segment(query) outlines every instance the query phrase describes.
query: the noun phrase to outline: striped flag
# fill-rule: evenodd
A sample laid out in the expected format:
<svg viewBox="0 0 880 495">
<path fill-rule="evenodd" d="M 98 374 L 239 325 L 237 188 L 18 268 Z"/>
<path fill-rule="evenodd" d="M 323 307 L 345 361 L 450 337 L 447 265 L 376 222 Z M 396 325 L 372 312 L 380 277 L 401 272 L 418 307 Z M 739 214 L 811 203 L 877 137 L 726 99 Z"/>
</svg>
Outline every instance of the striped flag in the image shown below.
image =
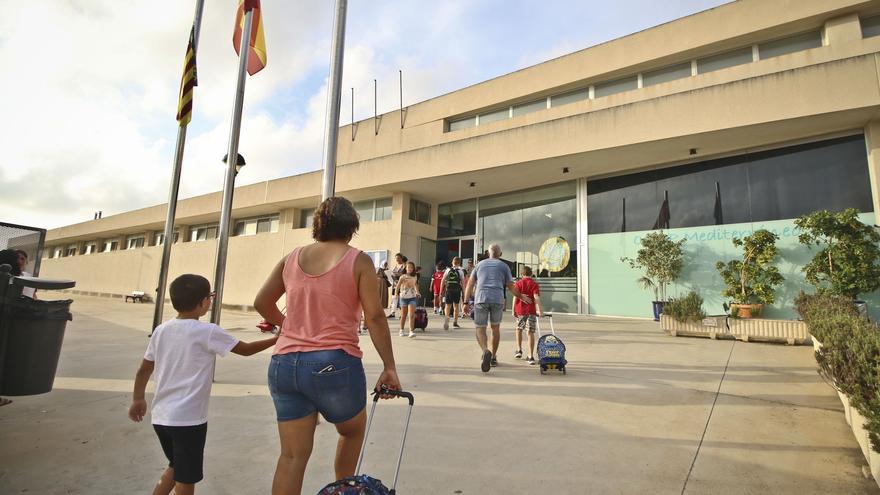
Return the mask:
<svg viewBox="0 0 880 495">
<path fill-rule="evenodd" d="M 181 127 L 190 123 L 192 115 L 193 90 L 197 83 L 196 57 L 194 44 L 195 30 L 195 26 L 192 27 L 186 52 L 184 69 L 181 81 L 178 109 L 176 118 Z"/>
<path fill-rule="evenodd" d="M 247 74 L 254 75 L 266 66 L 267 58 L 260 4 L 260 0 L 239 0 L 239 5 L 237 13 L 234 33 L 233 38 L 233 43 L 236 53 L 240 55 L 240 45 L 244 23 L 245 12 L 253 10 L 253 18 L 251 36 L 248 44 L 249 48 L 247 64 Z"/>
</svg>

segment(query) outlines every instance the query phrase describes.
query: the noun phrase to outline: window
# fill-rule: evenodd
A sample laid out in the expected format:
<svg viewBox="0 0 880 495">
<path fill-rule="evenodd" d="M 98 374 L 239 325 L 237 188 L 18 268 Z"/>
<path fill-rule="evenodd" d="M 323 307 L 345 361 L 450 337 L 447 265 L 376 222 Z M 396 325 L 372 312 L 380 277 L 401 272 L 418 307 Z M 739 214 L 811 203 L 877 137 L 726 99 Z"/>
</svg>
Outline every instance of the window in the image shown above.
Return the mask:
<svg viewBox="0 0 880 495">
<path fill-rule="evenodd" d="M 233 236 L 244 236 L 270 232 L 274 233 L 278 231 L 279 223 L 279 215 L 238 220 L 234 223 Z"/>
<path fill-rule="evenodd" d="M 643 86 L 645 87 L 692 76 L 691 62 L 684 63 L 664 68 L 649 72 L 643 73 Z"/>
<path fill-rule="evenodd" d="M 387 220 L 391 220 L 392 210 L 392 198 L 389 197 L 376 200 L 375 220 L 378 221 Z"/>
<path fill-rule="evenodd" d="M 410 204 L 409 219 L 420 223 L 431 224 L 431 205 L 427 203 L 415 199 L 411 199 Z"/>
<path fill-rule="evenodd" d="M 129 236 L 127 239 L 127 244 L 126 249 L 131 249 L 142 248 L 145 243 L 145 236 L 141 235 L 136 236 Z"/>
<path fill-rule="evenodd" d="M 164 231 L 156 233 L 154 237 L 154 246 L 159 246 L 164 244 Z M 173 233 L 173 244 L 179 243 L 179 231 L 175 230 Z"/>
<path fill-rule="evenodd" d="M 372 222 L 374 219 L 374 200 L 368 200 L 366 201 L 354 202 L 353 206 L 358 214 L 359 216 L 360 222 Z"/>
<path fill-rule="evenodd" d="M 738 65 L 749 63 L 753 61 L 753 55 L 751 46 L 741 49 L 697 60 L 697 64 L 698 74 L 706 73 Z"/>
<path fill-rule="evenodd" d="M 484 125 L 489 123 L 498 121 L 503 120 L 509 118 L 510 111 L 508 107 L 503 109 L 479 115 L 479 125 Z"/>
<path fill-rule="evenodd" d="M 118 247 L 118 241 L 105 241 L 104 244 L 103 252 L 107 252 L 116 251 Z"/>
<path fill-rule="evenodd" d="M 62 257 L 63 251 L 61 247 L 56 247 L 54 250 L 52 258 L 58 258 Z"/>
<path fill-rule="evenodd" d="M 300 210 L 300 215 L 298 224 L 298 228 L 307 228 L 311 229 L 313 224 L 313 219 L 316 208 L 306 208 Z"/>
<path fill-rule="evenodd" d="M 353 205 L 358 214 L 361 223 L 374 221 L 387 220 L 391 218 L 391 214 L 392 198 L 381 198 L 383 199 L 361 201 L 353 203 Z"/>
<path fill-rule="evenodd" d="M 862 36 L 866 38 L 880 35 L 880 16 L 875 16 L 867 18 L 863 18 L 859 21 L 861 22 Z"/>
<path fill-rule="evenodd" d="M 514 106 L 513 109 L 513 115 L 514 117 L 534 112 L 539 110 L 543 110 L 547 108 L 547 103 L 546 98 L 539 100 Z"/>
<path fill-rule="evenodd" d="M 68 246 L 65 251 L 64 254 L 65 257 L 71 256 L 75 256 L 77 253 L 77 246 L 74 244 Z"/>
<path fill-rule="evenodd" d="M 822 39 L 821 32 L 815 31 L 761 44 L 759 46 L 759 53 L 760 59 L 765 59 L 822 46 Z"/>
<path fill-rule="evenodd" d="M 588 182 L 588 202 L 589 234 L 651 230 L 661 227 L 678 228 L 791 219 L 816 210 L 824 209 L 838 211 L 851 206 L 865 212 L 873 210 L 864 137 L 860 135 L 691 164 Z"/>
<path fill-rule="evenodd" d="M 470 128 L 476 126 L 476 116 L 472 116 L 467 118 L 449 122 L 449 131 L 456 131 L 462 129 Z"/>
<path fill-rule="evenodd" d="M 551 97 L 551 107 L 555 107 L 589 99 L 589 89 L 582 89 L 579 90 Z"/>
<path fill-rule="evenodd" d="M 638 88 L 638 78 L 635 76 L 630 77 L 596 85 L 595 88 L 595 98 L 598 98 L 636 89 Z"/>
<path fill-rule="evenodd" d="M 475 235 L 476 231 L 476 200 L 472 199 L 453 203 L 444 204 L 438 206 L 438 237 L 454 237 L 471 235 Z"/>
<path fill-rule="evenodd" d="M 388 261 L 388 256 L 389 252 L 386 250 L 374 250 L 370 251 L 363 251 L 373 260 L 374 268 L 378 269 L 379 268 Z"/>
<path fill-rule="evenodd" d="M 82 254 L 86 255 L 96 253 L 97 251 L 97 244 L 93 242 L 89 243 L 88 243 L 83 247 L 83 251 Z"/>
<path fill-rule="evenodd" d="M 191 234 L 190 241 L 202 241 L 216 239 L 218 234 L 218 224 L 207 224 L 195 226 L 191 228 Z"/>
</svg>

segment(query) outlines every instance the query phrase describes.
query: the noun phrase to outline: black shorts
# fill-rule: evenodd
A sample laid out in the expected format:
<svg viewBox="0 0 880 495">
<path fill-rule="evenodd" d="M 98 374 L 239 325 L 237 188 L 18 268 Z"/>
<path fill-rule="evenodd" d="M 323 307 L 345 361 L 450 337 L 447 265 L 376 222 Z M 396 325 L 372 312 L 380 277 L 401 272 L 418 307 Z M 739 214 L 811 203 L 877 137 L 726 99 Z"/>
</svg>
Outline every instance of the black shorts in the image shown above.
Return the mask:
<svg viewBox="0 0 880 495">
<path fill-rule="evenodd" d="M 174 481 L 180 483 L 195 484 L 203 479 L 203 459 L 207 428 L 207 423 L 191 426 L 175 426 L 153 425 L 164 452 L 169 461 L 169 465 L 174 471 Z"/>
<path fill-rule="evenodd" d="M 444 299 L 444 304 L 457 304 L 461 302 L 461 298 L 462 296 L 461 291 L 453 291 L 447 290 Z"/>
</svg>

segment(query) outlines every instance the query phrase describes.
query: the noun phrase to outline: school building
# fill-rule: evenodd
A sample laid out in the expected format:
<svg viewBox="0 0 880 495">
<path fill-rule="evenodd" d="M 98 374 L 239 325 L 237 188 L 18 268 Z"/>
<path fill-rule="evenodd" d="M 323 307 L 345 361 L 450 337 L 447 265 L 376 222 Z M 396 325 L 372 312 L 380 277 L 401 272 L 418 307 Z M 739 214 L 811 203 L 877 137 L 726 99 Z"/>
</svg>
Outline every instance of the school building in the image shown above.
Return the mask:
<svg viewBox="0 0 880 495">
<path fill-rule="evenodd" d="M 720 313 L 722 283 L 713 265 L 738 255 L 729 239 L 763 227 L 780 235 L 781 271 L 787 280 L 768 316 L 792 316 L 791 300 L 804 285 L 800 268 L 811 254 L 798 244 L 792 219 L 816 209 L 859 208 L 865 222 L 876 223 L 880 190 L 880 1 L 836 0 L 741 0 L 548 61 L 438 97 L 339 129 L 337 192 L 353 201 L 361 214 L 362 228 L 352 244 L 371 254 L 378 263 L 401 251 L 429 273 L 437 258 L 472 257 L 498 242 L 511 266 L 527 264 L 537 271 L 547 310 L 565 313 L 650 317 L 653 294 L 637 287 L 638 274 L 619 260 L 634 255 L 643 234 L 660 227 L 675 238 L 687 238 L 685 270 L 672 295 L 696 288 L 706 300 L 708 313 Z M 50 230 L 41 276 L 74 278 L 80 291 L 103 294 L 156 293 L 166 204 Z M 223 304 L 248 305 L 275 263 L 296 246 L 310 242 L 311 215 L 320 198 L 321 171 L 236 188 Z M 168 280 L 185 271 L 213 276 L 221 198 L 219 192 L 180 201 Z"/>
</svg>

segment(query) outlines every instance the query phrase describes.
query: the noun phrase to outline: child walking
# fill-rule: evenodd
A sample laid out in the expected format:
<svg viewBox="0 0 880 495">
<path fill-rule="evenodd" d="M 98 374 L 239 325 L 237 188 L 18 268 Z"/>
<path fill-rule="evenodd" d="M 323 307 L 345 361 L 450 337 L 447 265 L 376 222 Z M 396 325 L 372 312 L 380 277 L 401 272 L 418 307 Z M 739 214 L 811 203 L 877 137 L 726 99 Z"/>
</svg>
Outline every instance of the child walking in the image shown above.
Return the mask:
<svg viewBox="0 0 880 495">
<path fill-rule="evenodd" d="M 413 262 L 408 261 L 405 266 L 405 272 L 399 279 L 397 286 L 397 292 L 400 298 L 401 317 L 400 320 L 400 336 L 405 336 L 404 327 L 408 322 L 409 333 L 407 337 L 415 338 L 414 327 L 415 310 L 421 294 L 418 285 L 418 279 L 416 273 L 416 268 Z"/>
<path fill-rule="evenodd" d="M 140 422 L 146 414 L 145 388 L 150 377 L 155 372 L 155 392 L 151 413 L 153 427 L 169 463 L 153 491 L 153 495 L 169 495 L 173 490 L 176 495 L 192 495 L 196 483 L 203 479 L 203 456 L 206 437 L 208 405 L 216 355 L 225 356 L 229 351 L 244 356 L 255 354 L 274 345 L 278 337 L 248 343 L 240 341 L 215 324 L 198 321 L 210 309 L 213 296 L 208 280 L 198 275 L 186 274 L 178 277 L 171 283 L 169 291 L 173 307 L 178 313 L 177 317 L 158 326 L 154 331 L 135 379 L 132 403 L 127 414 L 132 421 Z"/>
<path fill-rule="evenodd" d="M 523 355 L 522 343 L 523 331 L 528 329 L 528 337 L 529 353 L 527 359 L 528 364 L 535 365 L 536 361 L 534 357 L 535 344 L 536 316 L 543 316 L 543 311 L 540 299 L 540 289 L 538 285 L 532 278 L 532 268 L 522 265 L 520 269 L 520 279 L 515 284 L 520 293 L 531 298 L 534 302 L 528 305 L 519 298 L 515 298 L 514 309 L 514 315 L 516 319 L 516 346 L 515 358 L 520 359 Z"/>
</svg>

